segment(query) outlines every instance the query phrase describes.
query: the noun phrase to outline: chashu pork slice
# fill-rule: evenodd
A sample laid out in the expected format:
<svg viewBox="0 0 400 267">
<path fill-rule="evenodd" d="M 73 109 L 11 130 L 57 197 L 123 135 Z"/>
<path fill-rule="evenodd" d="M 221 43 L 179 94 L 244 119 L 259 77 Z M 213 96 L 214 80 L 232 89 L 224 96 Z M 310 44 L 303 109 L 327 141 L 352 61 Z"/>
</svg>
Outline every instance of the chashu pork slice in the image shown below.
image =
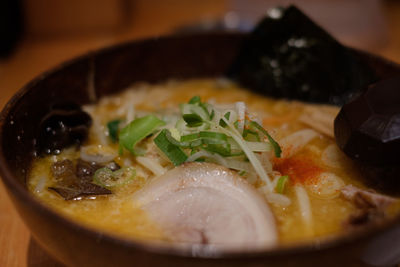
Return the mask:
<svg viewBox="0 0 400 267">
<path fill-rule="evenodd" d="M 222 166 L 210 163 L 187 163 L 169 171 L 163 175 L 156 178 L 142 189 L 135 193 L 134 199 L 148 214 L 153 221 L 161 228 L 168 239 L 176 243 L 197 244 L 209 244 L 231 249 L 253 249 L 271 247 L 277 244 L 277 232 L 274 217 L 268 205 L 261 195 L 249 184 L 236 173 Z"/>
</svg>

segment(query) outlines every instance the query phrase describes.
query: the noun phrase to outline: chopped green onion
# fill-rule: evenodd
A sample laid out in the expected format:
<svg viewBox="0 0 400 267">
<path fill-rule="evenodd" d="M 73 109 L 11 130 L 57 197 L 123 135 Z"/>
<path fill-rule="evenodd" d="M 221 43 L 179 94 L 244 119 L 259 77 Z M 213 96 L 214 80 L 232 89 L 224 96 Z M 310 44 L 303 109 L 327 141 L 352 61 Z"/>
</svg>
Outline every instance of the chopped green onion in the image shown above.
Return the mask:
<svg viewBox="0 0 400 267">
<path fill-rule="evenodd" d="M 251 121 L 249 125 L 257 129 L 263 133 L 268 139 L 274 150 L 276 158 L 280 158 L 281 154 L 281 149 L 279 145 L 269 134 L 261 125 L 254 121 Z"/>
<path fill-rule="evenodd" d="M 190 147 L 192 148 L 196 148 L 202 145 L 203 143 L 202 139 L 197 139 L 190 143 Z"/>
<path fill-rule="evenodd" d="M 191 104 L 197 104 L 201 102 L 201 100 L 200 96 L 195 96 L 191 98 L 188 103 Z"/>
<path fill-rule="evenodd" d="M 176 146 L 184 148 L 190 148 L 192 146 L 192 142 L 181 142 L 174 138 L 169 130 L 168 130 L 166 131 L 165 132 L 165 136 L 168 140 L 168 141 Z"/>
<path fill-rule="evenodd" d="M 121 120 L 118 119 L 110 121 L 107 124 L 107 126 L 110 138 L 111 138 L 112 142 L 116 143 L 118 139 L 119 124 L 123 121 Z"/>
<path fill-rule="evenodd" d="M 199 135 L 201 139 L 202 138 L 207 138 L 216 139 L 220 140 L 227 141 L 228 137 L 226 134 L 216 132 L 208 131 L 200 131 Z"/>
<path fill-rule="evenodd" d="M 203 119 L 204 119 L 210 119 L 210 114 L 208 108 L 209 104 L 201 102 L 201 100 L 200 96 L 194 96 L 189 100 L 188 104 L 197 105 L 202 108 L 205 114 L 204 115 L 208 116 L 205 118 L 204 116 Z M 191 107 L 193 112 L 197 112 L 195 111 L 199 109 L 193 110 L 193 106 L 189 106 Z M 201 116 L 202 114 L 201 114 L 197 114 Z"/>
<path fill-rule="evenodd" d="M 221 144 L 219 145 L 228 144 L 227 141 L 219 139 L 207 138 L 201 138 L 202 144 L 207 145 L 212 144 L 214 145 Z"/>
<path fill-rule="evenodd" d="M 227 125 L 227 123 L 222 119 L 220 119 L 219 125 L 223 127 L 226 127 Z M 226 112 L 224 116 L 228 122 L 230 117 L 230 112 Z"/>
<path fill-rule="evenodd" d="M 281 194 L 284 192 L 285 186 L 287 183 L 289 179 L 289 176 L 287 175 L 283 176 L 281 176 L 278 180 L 276 187 L 276 191 Z"/>
<path fill-rule="evenodd" d="M 180 106 L 181 112 L 183 115 L 190 114 L 195 114 L 201 117 L 203 121 L 204 120 L 208 120 L 209 118 L 208 110 L 205 107 L 205 109 L 202 107 L 196 104 L 181 104 Z"/>
<path fill-rule="evenodd" d="M 134 150 L 135 145 L 146 137 L 152 133 L 159 127 L 166 123 L 161 120 L 153 115 L 148 115 L 134 120 L 121 130 L 119 135 L 120 145 L 135 155 L 138 153 Z"/>
<path fill-rule="evenodd" d="M 211 114 L 209 112 L 208 108 L 209 104 L 200 102 L 199 105 L 204 111 L 207 115 L 209 120 L 210 118 L 211 120 Z"/>
<path fill-rule="evenodd" d="M 190 134 L 181 136 L 181 137 L 180 141 L 182 142 L 193 141 L 199 138 L 199 134 L 197 133 L 193 134 Z"/>
<path fill-rule="evenodd" d="M 169 129 L 171 134 L 171 135 L 174 139 L 179 140 L 181 139 L 181 136 L 179 132 L 176 128 L 171 128 Z"/>
<path fill-rule="evenodd" d="M 271 191 L 273 190 L 272 185 L 272 184 L 268 175 L 263 167 L 260 162 L 255 155 L 254 152 L 249 149 L 245 141 L 242 136 L 233 125 L 229 124 L 228 120 L 224 118 L 221 118 L 224 120 L 228 127 L 228 129 L 224 129 L 226 128 L 220 126 L 220 130 L 226 134 L 231 136 L 236 142 L 240 147 L 250 162 L 253 166 L 254 169 L 260 178 L 261 179 L 265 182 L 267 187 Z"/>
<path fill-rule="evenodd" d="M 246 141 L 247 146 L 254 152 L 262 152 L 271 151 L 272 145 L 270 143 L 264 142 L 250 142 Z"/>
<path fill-rule="evenodd" d="M 126 184 L 130 183 L 134 178 L 136 174 L 136 170 L 130 167 L 128 168 L 124 168 L 114 171 L 114 172 L 108 168 L 104 167 L 97 170 L 94 175 L 93 180 L 94 183 L 105 188 L 110 189 L 125 185 Z"/>
<path fill-rule="evenodd" d="M 205 150 L 211 152 L 216 153 L 220 155 L 225 157 L 229 157 L 232 156 L 231 153 L 230 145 L 228 143 L 224 145 L 220 144 L 209 144 L 206 146 L 202 148 Z"/>
<path fill-rule="evenodd" d="M 183 114 L 183 119 L 186 123 L 188 127 L 197 127 L 203 124 L 203 120 L 199 115 L 195 114 Z"/>
<path fill-rule="evenodd" d="M 245 140 L 248 141 L 256 141 L 260 142 L 261 141 L 259 136 L 257 132 L 249 130 L 250 129 L 244 129 L 243 131 L 243 135 L 242 135 Z"/>
<path fill-rule="evenodd" d="M 179 146 L 171 142 L 170 141 L 167 136 L 168 134 L 170 135 L 169 131 L 167 129 L 163 129 L 154 140 L 154 141 L 157 146 L 168 158 L 175 166 L 181 165 L 182 163 L 186 161 L 187 157 L 187 156 Z"/>
<path fill-rule="evenodd" d="M 214 117 L 215 115 L 215 111 L 213 108 L 210 115 L 210 119 L 211 121 Z"/>
</svg>

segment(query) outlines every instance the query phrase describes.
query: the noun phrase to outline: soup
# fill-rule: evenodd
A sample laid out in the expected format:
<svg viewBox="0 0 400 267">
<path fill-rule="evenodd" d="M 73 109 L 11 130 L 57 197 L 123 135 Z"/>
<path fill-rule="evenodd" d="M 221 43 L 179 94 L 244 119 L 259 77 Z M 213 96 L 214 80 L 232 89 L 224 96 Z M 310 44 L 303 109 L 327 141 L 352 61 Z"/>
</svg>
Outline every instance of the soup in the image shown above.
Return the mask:
<svg viewBox="0 0 400 267">
<path fill-rule="evenodd" d="M 226 79 L 195 79 L 183 81 L 173 81 L 152 85 L 144 83 L 135 85 L 120 94 L 102 98 L 96 104 L 83 107 L 93 121 L 86 141 L 40 157 L 33 162 L 28 181 L 29 189 L 38 199 L 66 217 L 97 230 L 125 238 L 181 244 L 199 243 L 244 249 L 309 242 L 335 237 L 364 226 L 376 223 L 396 213 L 399 208 L 397 199 L 379 194 L 367 189 L 361 181 L 361 175 L 353 164 L 336 146 L 333 136 L 333 121 L 339 110 L 336 106 L 308 104 L 294 101 L 270 99 L 251 92 Z M 72 184 L 71 179 L 87 179 L 78 186 Z"/>
</svg>

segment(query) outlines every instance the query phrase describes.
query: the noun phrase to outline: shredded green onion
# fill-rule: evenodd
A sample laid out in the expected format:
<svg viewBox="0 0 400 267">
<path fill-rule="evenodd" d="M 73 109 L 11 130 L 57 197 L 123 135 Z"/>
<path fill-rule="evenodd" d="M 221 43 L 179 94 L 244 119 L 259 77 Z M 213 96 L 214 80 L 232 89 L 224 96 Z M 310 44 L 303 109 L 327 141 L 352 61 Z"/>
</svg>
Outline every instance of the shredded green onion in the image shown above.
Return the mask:
<svg viewBox="0 0 400 267">
<path fill-rule="evenodd" d="M 253 166 L 254 169 L 261 179 L 265 182 L 267 187 L 271 192 L 273 189 L 272 184 L 268 175 L 265 170 L 262 166 L 260 162 L 255 155 L 253 151 L 250 150 L 242 136 L 233 125 L 230 125 L 228 121 L 224 118 L 221 118 L 224 120 L 228 127 L 227 128 L 229 129 L 224 129 L 226 128 L 220 126 L 221 131 L 222 131 L 233 138 L 241 148 L 246 156 Z"/>
<path fill-rule="evenodd" d="M 256 152 L 264 152 L 274 150 L 276 157 L 280 157 L 281 149 L 278 144 L 261 125 L 248 119 L 243 119 L 243 114 L 240 128 L 236 110 L 219 110 L 207 103 L 202 102 L 200 96 L 193 96 L 187 104 L 180 104 L 181 118 L 177 120 L 175 127 L 161 130 L 154 139 L 154 143 L 165 156 L 176 166 L 188 161 L 211 161 L 239 171 L 241 175 L 252 173 L 256 174 L 263 180 L 270 191 L 274 189 L 271 181 L 264 167 L 256 156 Z M 128 150 L 137 156 L 141 146 L 135 147 L 138 143 L 149 135 L 156 132 L 165 123 L 153 115 L 149 115 L 134 120 L 119 132 L 120 148 Z M 115 137 L 119 122 L 113 121 L 108 124 L 111 138 Z M 286 181 L 282 176 L 279 180 L 276 190 L 283 192 Z M 104 170 L 104 176 L 111 177 L 110 171 Z M 264 140 L 265 135 L 269 141 Z"/>
<path fill-rule="evenodd" d="M 282 150 L 281 149 L 279 145 L 269 134 L 261 125 L 254 121 L 251 121 L 249 125 L 255 128 L 264 134 L 268 139 L 268 140 L 272 146 L 274 150 L 276 158 L 280 158 Z"/>
<path fill-rule="evenodd" d="M 191 98 L 188 103 L 191 104 L 197 104 L 201 102 L 201 100 L 200 96 L 195 96 Z"/>
<path fill-rule="evenodd" d="M 244 129 L 243 131 L 243 135 L 242 135 L 245 140 L 248 141 L 255 141 L 259 142 L 261 141 L 259 136 L 257 132 L 249 130 L 250 129 Z"/>
<path fill-rule="evenodd" d="M 177 145 L 170 141 L 170 140 L 174 138 L 171 136 L 169 131 L 167 129 L 163 129 L 154 140 L 154 142 L 157 146 L 168 158 L 175 166 L 181 165 L 183 163 L 187 160 L 187 156 L 181 148 Z"/>
<path fill-rule="evenodd" d="M 223 127 L 226 127 L 227 125 L 227 123 L 222 119 L 220 119 L 219 125 Z M 230 117 L 230 112 L 226 112 L 228 113 L 225 113 L 224 118 L 229 121 Z"/>
<path fill-rule="evenodd" d="M 135 151 L 135 145 L 149 135 L 155 131 L 156 129 L 165 124 L 166 123 L 153 115 L 149 115 L 136 119 L 131 122 L 125 127 L 122 129 L 119 135 L 120 145 L 121 146 L 129 151 L 134 155 L 138 155 L 138 151 Z"/>
<path fill-rule="evenodd" d="M 276 187 L 276 191 L 281 194 L 284 192 L 285 186 L 287 183 L 289 179 L 289 176 L 287 175 L 283 176 L 281 176 L 278 180 Z"/>
<path fill-rule="evenodd" d="M 195 134 L 190 134 L 181 136 L 180 141 L 183 142 L 193 141 L 199 138 L 199 134 L 197 133 L 193 133 Z"/>
<path fill-rule="evenodd" d="M 199 133 L 199 137 L 202 138 L 216 139 L 217 140 L 227 141 L 228 137 L 226 134 L 216 132 L 206 131 L 202 131 Z"/>
<path fill-rule="evenodd" d="M 199 105 L 198 103 L 196 104 L 181 104 L 180 108 L 183 115 L 190 114 L 195 114 L 201 117 L 203 121 L 204 120 L 208 120 L 210 117 L 209 113 L 207 109 L 204 105 Z"/>
<path fill-rule="evenodd" d="M 111 138 L 112 142 L 116 143 L 118 141 L 118 137 L 119 125 L 122 121 L 122 120 L 117 119 L 115 120 L 109 121 L 107 124 L 108 131 L 109 133 L 109 137 Z"/>
<path fill-rule="evenodd" d="M 197 127 L 203 124 L 203 120 L 199 115 L 195 114 L 183 114 L 183 119 L 186 123 L 188 127 Z"/>
</svg>

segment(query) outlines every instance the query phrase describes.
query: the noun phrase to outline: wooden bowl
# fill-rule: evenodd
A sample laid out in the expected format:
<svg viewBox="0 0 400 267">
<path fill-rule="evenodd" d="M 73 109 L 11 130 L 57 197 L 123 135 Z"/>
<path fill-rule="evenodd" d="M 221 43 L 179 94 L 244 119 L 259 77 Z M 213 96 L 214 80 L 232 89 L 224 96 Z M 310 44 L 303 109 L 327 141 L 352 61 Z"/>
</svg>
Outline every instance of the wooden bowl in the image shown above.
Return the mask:
<svg viewBox="0 0 400 267">
<path fill-rule="evenodd" d="M 157 82 L 172 78 L 181 79 L 199 77 L 217 77 L 223 75 L 227 68 L 231 63 L 246 35 L 230 33 L 220 33 L 170 37 L 125 43 L 84 55 L 61 65 L 39 76 L 24 87 L 8 102 L 0 116 L 0 173 L 13 203 L 35 239 L 43 248 L 61 262 L 73 266 L 249 266 L 335 266 L 384 265 L 400 263 L 400 216 L 376 226 L 334 239 L 265 251 L 233 253 L 211 252 L 204 247 L 189 249 L 179 249 L 138 241 L 126 240 L 85 227 L 60 215 L 41 203 L 26 188 L 26 176 L 35 155 L 34 148 L 37 127 L 41 119 L 54 104 L 69 102 L 85 104 L 95 101 L 100 97 L 120 91 L 137 81 Z M 374 68 L 381 79 L 400 72 L 399 66 L 387 60 L 359 51 L 355 51 L 360 60 Z"/>
</svg>

